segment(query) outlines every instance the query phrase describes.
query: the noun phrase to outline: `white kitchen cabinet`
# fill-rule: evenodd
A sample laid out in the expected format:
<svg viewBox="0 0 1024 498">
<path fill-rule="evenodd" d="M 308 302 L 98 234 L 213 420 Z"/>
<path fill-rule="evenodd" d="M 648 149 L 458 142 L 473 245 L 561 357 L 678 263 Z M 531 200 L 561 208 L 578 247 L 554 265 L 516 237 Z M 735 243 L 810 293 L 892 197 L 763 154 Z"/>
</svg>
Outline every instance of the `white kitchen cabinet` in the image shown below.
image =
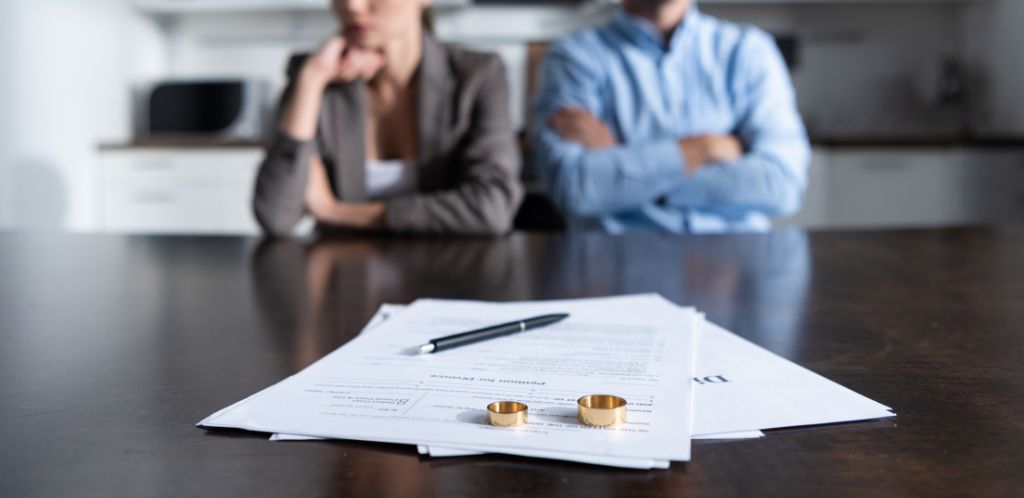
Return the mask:
<svg viewBox="0 0 1024 498">
<path fill-rule="evenodd" d="M 823 226 L 835 228 L 873 228 L 930 226 L 989 223 L 1024 220 L 1024 149 L 1015 148 L 957 147 L 912 147 L 846 148 L 830 148 L 825 166 L 827 181 L 823 194 L 827 199 L 826 222 Z"/>
<path fill-rule="evenodd" d="M 968 193 L 962 151 L 958 148 L 913 148 L 832 150 L 829 162 L 828 207 L 830 227 L 870 227 L 940 225 L 968 222 L 971 218 L 967 201 Z"/>
<path fill-rule="evenodd" d="M 796 215 L 776 222 L 776 226 L 797 226 L 807 228 L 814 228 L 827 227 L 829 222 L 828 217 L 828 198 L 829 148 L 815 146 L 812 151 L 812 159 L 809 171 L 808 181 L 800 210 Z"/>
<path fill-rule="evenodd" d="M 101 197 L 101 229 L 108 232 L 180 234 L 257 234 L 259 229 L 250 210 L 253 186 L 262 151 L 255 147 L 237 148 L 139 148 L 107 149 L 102 152 Z"/>
</svg>

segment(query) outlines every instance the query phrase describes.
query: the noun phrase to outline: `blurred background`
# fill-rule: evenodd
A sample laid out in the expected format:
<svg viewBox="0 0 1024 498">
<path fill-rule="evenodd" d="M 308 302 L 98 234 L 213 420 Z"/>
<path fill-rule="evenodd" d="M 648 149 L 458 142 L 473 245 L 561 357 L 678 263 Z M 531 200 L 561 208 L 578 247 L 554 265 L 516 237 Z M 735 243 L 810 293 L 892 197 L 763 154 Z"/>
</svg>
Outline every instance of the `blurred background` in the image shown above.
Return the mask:
<svg viewBox="0 0 1024 498">
<path fill-rule="evenodd" d="M 337 27 L 325 0 L 4 0 L 0 10 L 0 228 L 130 233 L 257 234 L 249 205 L 263 131 L 272 124 L 268 114 L 284 82 L 284 67 L 290 53 L 311 50 Z M 698 0 L 702 11 L 730 20 L 753 23 L 773 33 L 788 62 L 814 149 L 811 180 L 801 213 L 779 224 L 816 228 L 881 228 L 993 223 L 1024 219 L 1024 0 Z M 501 53 L 509 72 L 513 123 L 520 128 L 526 118 L 532 78 L 547 43 L 581 27 L 605 21 L 616 5 L 613 0 L 551 1 L 434 0 L 434 33 L 442 40 Z M 527 167 L 524 178 L 531 192 L 520 228 L 555 226 Z"/>
</svg>

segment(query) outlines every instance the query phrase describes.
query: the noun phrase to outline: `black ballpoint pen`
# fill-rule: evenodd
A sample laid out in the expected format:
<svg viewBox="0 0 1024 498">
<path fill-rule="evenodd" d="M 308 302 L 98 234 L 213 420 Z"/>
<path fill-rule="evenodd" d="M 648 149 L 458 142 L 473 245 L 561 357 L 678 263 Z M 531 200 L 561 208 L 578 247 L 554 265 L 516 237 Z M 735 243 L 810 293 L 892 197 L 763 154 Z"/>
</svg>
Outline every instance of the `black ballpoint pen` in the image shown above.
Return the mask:
<svg viewBox="0 0 1024 498">
<path fill-rule="evenodd" d="M 420 353 L 432 353 L 490 339 L 552 324 L 567 318 L 567 313 L 544 315 L 478 329 L 434 339 L 418 347 Z"/>
</svg>

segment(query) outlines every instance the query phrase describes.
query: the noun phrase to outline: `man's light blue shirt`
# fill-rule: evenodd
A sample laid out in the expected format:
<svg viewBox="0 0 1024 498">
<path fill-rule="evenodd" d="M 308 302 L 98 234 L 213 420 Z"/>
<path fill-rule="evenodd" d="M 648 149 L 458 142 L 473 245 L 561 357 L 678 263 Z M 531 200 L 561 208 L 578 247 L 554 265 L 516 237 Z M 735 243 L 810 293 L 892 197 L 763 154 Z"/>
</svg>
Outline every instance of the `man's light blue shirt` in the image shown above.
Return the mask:
<svg viewBox="0 0 1024 498">
<path fill-rule="evenodd" d="M 643 228 L 679 232 L 763 231 L 771 227 L 770 218 L 794 214 L 800 206 L 807 179 L 811 151 L 785 64 L 771 36 L 756 28 L 734 24 L 703 15 L 693 6 L 665 45 L 664 38 L 649 22 L 619 11 L 609 24 L 576 33 L 554 44 L 543 63 L 530 131 L 535 148 L 534 163 L 552 198 L 569 219 L 570 226 L 599 227 L 614 233 Z M 609 125 L 620 145 L 614 148 L 587 150 L 582 144 L 563 140 L 548 123 L 550 115 L 567 106 L 584 108 Z M 678 145 L 680 139 L 706 134 L 733 134 L 744 144 L 744 156 L 732 162 L 709 164 L 686 176 L 685 161 Z"/>
</svg>

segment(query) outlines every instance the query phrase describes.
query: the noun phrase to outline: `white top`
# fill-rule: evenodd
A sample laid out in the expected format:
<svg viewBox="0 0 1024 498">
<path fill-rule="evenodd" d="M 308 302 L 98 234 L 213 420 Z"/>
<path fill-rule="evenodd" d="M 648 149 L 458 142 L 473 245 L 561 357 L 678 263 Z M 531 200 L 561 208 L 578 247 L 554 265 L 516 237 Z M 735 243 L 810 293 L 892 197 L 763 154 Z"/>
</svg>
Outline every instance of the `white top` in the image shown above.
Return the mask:
<svg viewBox="0 0 1024 498">
<path fill-rule="evenodd" d="M 367 160 L 366 165 L 366 194 L 371 199 L 384 199 L 414 192 L 417 190 L 417 168 L 412 160 Z"/>
</svg>

